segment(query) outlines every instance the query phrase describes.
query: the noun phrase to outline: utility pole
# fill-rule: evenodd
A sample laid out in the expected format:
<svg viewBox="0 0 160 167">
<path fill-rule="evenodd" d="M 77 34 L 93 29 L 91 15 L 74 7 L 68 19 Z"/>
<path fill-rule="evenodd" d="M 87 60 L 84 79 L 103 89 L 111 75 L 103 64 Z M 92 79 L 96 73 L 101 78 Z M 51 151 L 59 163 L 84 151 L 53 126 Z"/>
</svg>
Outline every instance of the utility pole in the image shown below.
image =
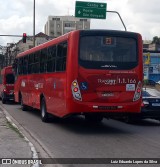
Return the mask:
<svg viewBox="0 0 160 167">
<path fill-rule="evenodd" d="M 33 7 L 33 47 L 35 47 L 35 0 L 34 0 Z"/>
</svg>

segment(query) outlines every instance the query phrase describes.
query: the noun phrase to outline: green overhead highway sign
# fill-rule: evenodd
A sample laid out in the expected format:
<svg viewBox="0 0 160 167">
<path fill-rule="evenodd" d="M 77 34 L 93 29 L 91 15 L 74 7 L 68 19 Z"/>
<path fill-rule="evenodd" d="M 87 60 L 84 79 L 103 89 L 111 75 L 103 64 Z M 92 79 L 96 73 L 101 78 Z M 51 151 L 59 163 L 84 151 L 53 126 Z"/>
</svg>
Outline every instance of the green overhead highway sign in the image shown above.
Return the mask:
<svg viewBox="0 0 160 167">
<path fill-rule="evenodd" d="M 76 1 L 75 13 L 75 17 L 86 18 L 104 19 L 106 19 L 106 11 L 107 5 L 108 4 L 104 3 L 88 2 Z"/>
</svg>

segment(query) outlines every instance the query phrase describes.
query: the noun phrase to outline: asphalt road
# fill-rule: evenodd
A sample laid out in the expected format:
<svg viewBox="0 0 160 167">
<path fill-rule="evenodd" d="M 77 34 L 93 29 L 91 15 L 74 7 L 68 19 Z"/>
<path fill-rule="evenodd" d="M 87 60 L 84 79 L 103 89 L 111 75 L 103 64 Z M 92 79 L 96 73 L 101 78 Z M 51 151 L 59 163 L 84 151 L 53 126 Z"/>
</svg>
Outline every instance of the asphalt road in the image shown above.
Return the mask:
<svg viewBox="0 0 160 167">
<path fill-rule="evenodd" d="M 35 110 L 31 111 L 21 111 L 20 106 L 12 103 L 4 105 L 3 106 L 0 101 L 1 105 L 11 114 L 13 118 L 17 120 L 21 126 L 23 126 L 39 143 L 47 150 L 51 157 L 62 158 L 160 158 L 160 122 L 155 120 L 147 120 L 139 122 L 133 125 L 118 121 L 109 119 L 111 120 L 104 119 L 102 123 L 98 125 L 90 124 L 85 121 L 83 117 L 73 117 L 68 119 L 64 119 L 59 121 L 55 123 L 52 119 L 49 123 L 45 123 L 41 122 L 40 116 L 40 112 Z"/>
</svg>

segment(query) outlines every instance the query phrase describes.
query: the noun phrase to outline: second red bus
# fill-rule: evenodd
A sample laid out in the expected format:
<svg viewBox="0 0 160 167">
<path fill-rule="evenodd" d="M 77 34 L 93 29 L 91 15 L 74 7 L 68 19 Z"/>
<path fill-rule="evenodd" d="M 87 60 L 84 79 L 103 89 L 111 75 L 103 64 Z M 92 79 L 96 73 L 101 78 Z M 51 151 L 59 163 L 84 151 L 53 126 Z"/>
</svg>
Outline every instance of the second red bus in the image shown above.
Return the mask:
<svg viewBox="0 0 160 167">
<path fill-rule="evenodd" d="M 4 104 L 8 101 L 12 100 L 13 102 L 14 98 L 14 82 L 15 80 L 13 72 L 12 66 L 6 66 L 8 67 L 4 67 L 1 71 L 0 82 L 0 96 L 2 100 L 3 105 Z"/>
</svg>

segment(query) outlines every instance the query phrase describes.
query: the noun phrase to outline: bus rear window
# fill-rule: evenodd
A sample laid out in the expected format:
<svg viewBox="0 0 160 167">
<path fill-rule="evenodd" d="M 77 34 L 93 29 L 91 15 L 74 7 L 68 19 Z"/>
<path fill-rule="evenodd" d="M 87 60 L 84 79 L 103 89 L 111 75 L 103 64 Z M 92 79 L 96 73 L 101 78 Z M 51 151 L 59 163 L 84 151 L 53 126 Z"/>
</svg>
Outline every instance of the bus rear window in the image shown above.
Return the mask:
<svg viewBox="0 0 160 167">
<path fill-rule="evenodd" d="M 14 84 L 15 79 L 13 74 L 7 74 L 6 77 L 6 83 L 9 84 Z"/>
<path fill-rule="evenodd" d="M 138 62 L 137 48 L 136 39 L 132 38 L 121 37 L 103 36 L 82 36 L 80 39 L 79 61 L 79 64 L 85 68 L 94 69 L 116 69 L 118 70 L 129 69 L 133 68 L 137 66 Z"/>
</svg>

